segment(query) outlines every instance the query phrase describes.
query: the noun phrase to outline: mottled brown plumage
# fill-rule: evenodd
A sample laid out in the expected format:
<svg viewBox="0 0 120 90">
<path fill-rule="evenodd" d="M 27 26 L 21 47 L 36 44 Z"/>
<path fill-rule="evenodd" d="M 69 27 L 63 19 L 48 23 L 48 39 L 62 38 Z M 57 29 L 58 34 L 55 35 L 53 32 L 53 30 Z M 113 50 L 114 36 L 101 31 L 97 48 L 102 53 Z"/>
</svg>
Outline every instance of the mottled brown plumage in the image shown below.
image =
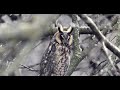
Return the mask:
<svg viewBox="0 0 120 90">
<path fill-rule="evenodd" d="M 67 28 L 63 28 L 62 25 L 59 25 L 58 28 L 58 30 L 54 35 L 45 53 L 42 58 L 40 65 L 40 76 L 65 76 L 66 73 L 69 67 L 70 63 L 71 45 L 72 47 L 73 36 L 71 35 L 72 29 L 72 27 Z"/>
</svg>

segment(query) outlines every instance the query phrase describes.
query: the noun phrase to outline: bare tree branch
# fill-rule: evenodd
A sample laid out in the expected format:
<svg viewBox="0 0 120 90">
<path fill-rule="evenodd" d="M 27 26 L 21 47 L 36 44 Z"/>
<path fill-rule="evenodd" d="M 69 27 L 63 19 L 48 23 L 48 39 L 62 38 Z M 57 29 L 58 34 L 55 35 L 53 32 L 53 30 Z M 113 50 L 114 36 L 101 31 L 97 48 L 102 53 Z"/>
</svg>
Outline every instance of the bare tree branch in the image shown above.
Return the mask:
<svg viewBox="0 0 120 90">
<path fill-rule="evenodd" d="M 74 46 L 73 55 L 71 60 L 71 64 L 67 73 L 67 76 L 70 76 L 76 68 L 76 67 L 82 59 L 81 58 L 81 51 L 79 45 L 79 38 L 78 40 L 79 36 L 79 32 L 78 29 L 74 28 L 74 33 L 73 35 L 74 39 L 73 43 L 74 42 L 73 48 Z"/>
<path fill-rule="evenodd" d="M 33 71 L 39 73 L 39 70 L 36 70 L 28 66 L 23 65 L 22 64 L 20 68 L 23 69 L 28 69 L 29 71 Z"/>
<path fill-rule="evenodd" d="M 101 42 L 103 46 L 103 50 L 109 61 L 115 71 L 117 70 L 118 72 L 119 70 L 117 66 L 114 62 L 113 59 L 112 61 L 110 56 L 108 56 L 108 51 L 105 45 L 104 41 Z"/>
<path fill-rule="evenodd" d="M 116 46 L 110 42 L 109 41 L 100 31 L 96 25 L 92 20 L 92 19 L 85 14 L 79 14 L 80 18 L 83 19 L 83 20 L 91 29 L 96 36 L 99 41 L 102 41 L 103 40 L 105 44 L 106 47 L 118 57 L 120 58 L 120 49 Z"/>
</svg>

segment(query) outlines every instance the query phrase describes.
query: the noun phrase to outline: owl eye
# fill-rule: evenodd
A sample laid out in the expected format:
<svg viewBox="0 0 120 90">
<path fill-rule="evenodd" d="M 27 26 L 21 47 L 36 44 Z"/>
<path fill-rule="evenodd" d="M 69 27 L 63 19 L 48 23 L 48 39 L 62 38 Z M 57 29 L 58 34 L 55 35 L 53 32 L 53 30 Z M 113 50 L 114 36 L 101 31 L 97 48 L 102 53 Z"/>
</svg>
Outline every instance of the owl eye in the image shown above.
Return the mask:
<svg viewBox="0 0 120 90">
<path fill-rule="evenodd" d="M 65 35 L 61 34 L 60 37 L 61 40 L 65 40 L 65 39 L 69 41 L 70 37 L 69 35 L 63 36 Z"/>
</svg>

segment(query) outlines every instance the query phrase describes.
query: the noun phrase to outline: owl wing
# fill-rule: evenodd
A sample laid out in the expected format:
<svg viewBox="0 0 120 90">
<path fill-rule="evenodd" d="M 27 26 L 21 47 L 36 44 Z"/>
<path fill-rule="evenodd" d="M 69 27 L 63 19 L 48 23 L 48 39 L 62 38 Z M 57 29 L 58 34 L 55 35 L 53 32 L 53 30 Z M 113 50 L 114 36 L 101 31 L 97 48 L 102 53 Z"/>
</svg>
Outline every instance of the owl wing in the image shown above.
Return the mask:
<svg viewBox="0 0 120 90">
<path fill-rule="evenodd" d="M 56 48 L 55 45 L 56 43 L 54 37 L 53 38 L 50 43 L 46 51 L 45 52 L 45 53 L 42 58 L 40 65 L 40 76 L 52 76 L 50 75 L 54 72 L 53 71 L 55 65 L 54 61 L 55 57 L 55 52 Z"/>
</svg>

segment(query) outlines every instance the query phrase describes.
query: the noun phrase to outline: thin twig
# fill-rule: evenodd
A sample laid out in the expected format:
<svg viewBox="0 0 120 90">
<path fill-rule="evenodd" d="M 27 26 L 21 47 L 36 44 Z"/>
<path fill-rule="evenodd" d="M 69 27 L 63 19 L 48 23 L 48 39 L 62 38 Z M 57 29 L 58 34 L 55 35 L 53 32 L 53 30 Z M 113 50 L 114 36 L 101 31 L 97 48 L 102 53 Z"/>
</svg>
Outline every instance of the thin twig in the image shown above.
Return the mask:
<svg viewBox="0 0 120 90">
<path fill-rule="evenodd" d="M 21 67 L 21 69 L 25 69 L 25 68 L 29 70 L 29 71 L 33 71 L 39 73 L 39 70 L 35 70 L 35 69 L 28 67 L 30 66 L 21 65 L 20 69 Z"/>
<path fill-rule="evenodd" d="M 108 51 L 105 45 L 104 41 L 102 41 L 103 49 L 104 53 L 108 59 L 110 63 L 114 69 L 115 70 L 116 70 L 115 63 L 114 64 L 113 59 L 112 61 L 109 55 L 108 57 Z"/>
<path fill-rule="evenodd" d="M 108 62 L 106 62 L 107 60 L 105 60 L 101 62 L 97 66 L 95 70 L 93 70 L 93 72 L 89 75 L 92 76 L 98 74 L 108 64 Z M 103 63 L 105 63 L 104 65 Z M 103 64 L 103 65 L 102 65 Z"/>
<path fill-rule="evenodd" d="M 32 68 L 36 66 L 39 66 L 41 64 L 39 63 L 32 65 L 27 66 L 31 68 Z"/>
</svg>

